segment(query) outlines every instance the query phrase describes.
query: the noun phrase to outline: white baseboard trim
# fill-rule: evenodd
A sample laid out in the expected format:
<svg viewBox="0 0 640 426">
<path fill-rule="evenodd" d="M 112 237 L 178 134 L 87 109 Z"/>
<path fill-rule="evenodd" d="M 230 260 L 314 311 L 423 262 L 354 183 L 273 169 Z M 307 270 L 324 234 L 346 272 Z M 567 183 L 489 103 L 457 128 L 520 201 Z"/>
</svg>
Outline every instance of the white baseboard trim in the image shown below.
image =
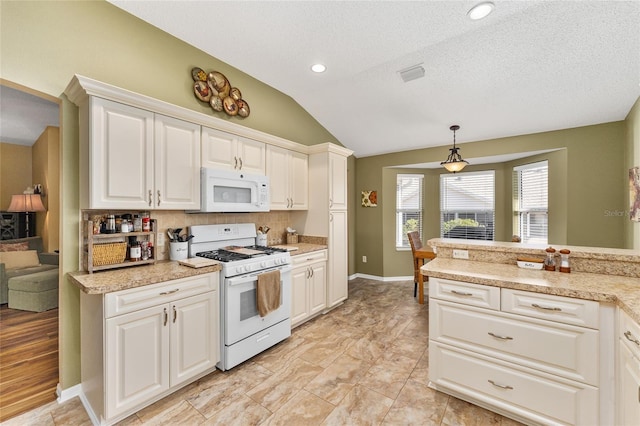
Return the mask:
<svg viewBox="0 0 640 426">
<path fill-rule="evenodd" d="M 58 383 L 56 393 L 58 397 L 57 401 L 59 404 L 67 401 L 77 396 L 80 397 L 82 393 L 82 388 L 80 383 L 67 389 L 61 389 L 60 383 Z"/>
<path fill-rule="evenodd" d="M 413 276 L 386 277 L 377 276 L 365 274 L 357 273 L 349 276 L 349 280 L 357 278 L 363 278 L 368 279 L 385 282 L 398 281 L 413 281 Z"/>
</svg>

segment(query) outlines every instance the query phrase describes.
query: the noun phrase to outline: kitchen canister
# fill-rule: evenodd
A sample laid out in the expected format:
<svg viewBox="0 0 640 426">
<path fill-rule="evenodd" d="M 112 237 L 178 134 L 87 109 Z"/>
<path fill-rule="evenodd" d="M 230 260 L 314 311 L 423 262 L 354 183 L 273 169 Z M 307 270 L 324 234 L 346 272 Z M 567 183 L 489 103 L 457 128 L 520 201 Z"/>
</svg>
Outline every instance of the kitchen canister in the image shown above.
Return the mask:
<svg viewBox="0 0 640 426">
<path fill-rule="evenodd" d="M 259 246 L 267 246 L 267 234 L 258 234 L 256 238 L 256 245 Z"/>
<path fill-rule="evenodd" d="M 169 242 L 170 248 L 170 260 L 183 260 L 188 258 L 188 242 Z"/>
</svg>

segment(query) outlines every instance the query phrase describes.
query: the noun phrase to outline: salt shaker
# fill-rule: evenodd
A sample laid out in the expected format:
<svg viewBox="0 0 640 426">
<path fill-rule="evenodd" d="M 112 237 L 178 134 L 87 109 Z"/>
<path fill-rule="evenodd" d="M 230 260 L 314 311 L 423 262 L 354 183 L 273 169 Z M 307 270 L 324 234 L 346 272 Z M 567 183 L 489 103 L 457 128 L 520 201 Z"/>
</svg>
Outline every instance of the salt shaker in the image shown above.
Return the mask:
<svg viewBox="0 0 640 426">
<path fill-rule="evenodd" d="M 560 272 L 569 273 L 570 273 L 571 269 L 570 267 L 569 258 L 570 250 L 566 249 L 563 249 L 559 251 L 561 258 L 559 270 Z"/>
<path fill-rule="evenodd" d="M 546 249 L 547 257 L 544 261 L 544 269 L 548 271 L 554 271 L 556 270 L 556 266 L 555 255 L 556 251 L 553 247 L 549 247 Z"/>
</svg>

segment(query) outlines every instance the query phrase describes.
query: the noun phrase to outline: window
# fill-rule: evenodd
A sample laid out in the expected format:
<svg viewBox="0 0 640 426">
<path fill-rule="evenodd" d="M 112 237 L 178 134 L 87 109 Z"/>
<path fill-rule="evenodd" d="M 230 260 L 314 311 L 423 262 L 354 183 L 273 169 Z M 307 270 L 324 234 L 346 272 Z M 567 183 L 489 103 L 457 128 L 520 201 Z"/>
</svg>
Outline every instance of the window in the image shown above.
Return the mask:
<svg viewBox="0 0 640 426">
<path fill-rule="evenodd" d="M 546 244 L 548 240 L 548 161 L 541 162 L 520 166 L 514 168 L 514 212 L 516 216 L 518 233 L 522 242 Z"/>
<path fill-rule="evenodd" d="M 453 238 L 487 240 L 493 240 L 494 236 L 495 200 L 495 171 L 483 171 L 440 175 L 440 186 L 441 238 Z"/>
<path fill-rule="evenodd" d="M 396 201 L 396 248 L 411 248 L 406 233 L 413 231 L 419 231 L 422 240 L 422 211 L 423 189 L 423 175 L 397 174 Z"/>
</svg>

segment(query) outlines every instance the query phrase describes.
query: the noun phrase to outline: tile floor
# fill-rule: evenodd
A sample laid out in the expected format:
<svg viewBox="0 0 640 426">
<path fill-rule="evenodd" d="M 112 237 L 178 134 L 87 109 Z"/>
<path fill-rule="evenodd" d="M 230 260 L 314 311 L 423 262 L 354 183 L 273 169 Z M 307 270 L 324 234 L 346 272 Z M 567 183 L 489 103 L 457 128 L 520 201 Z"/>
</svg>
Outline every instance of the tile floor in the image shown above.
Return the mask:
<svg viewBox="0 0 640 426">
<path fill-rule="evenodd" d="M 349 298 L 343 305 L 326 314 L 297 327 L 290 338 L 228 372 L 217 371 L 123 420 L 119 425 L 377 425 L 518 425 L 514 421 L 428 388 L 428 305 L 420 305 L 413 299 L 413 282 L 382 282 L 355 278 L 349 284 Z M 59 405 L 55 402 L 5 422 L 4 425 L 91 425 L 90 421 L 78 398 Z"/>
</svg>

